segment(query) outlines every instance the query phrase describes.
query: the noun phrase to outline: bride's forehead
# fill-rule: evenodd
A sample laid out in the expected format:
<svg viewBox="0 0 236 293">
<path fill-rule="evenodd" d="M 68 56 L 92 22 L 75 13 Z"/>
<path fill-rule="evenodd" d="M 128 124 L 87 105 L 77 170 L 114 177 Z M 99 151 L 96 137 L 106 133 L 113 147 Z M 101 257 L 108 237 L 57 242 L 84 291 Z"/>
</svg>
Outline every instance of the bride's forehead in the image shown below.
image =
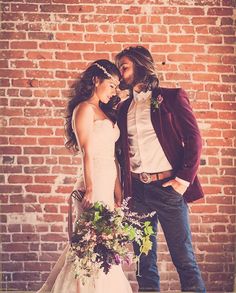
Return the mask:
<svg viewBox="0 0 236 293">
<path fill-rule="evenodd" d="M 103 82 L 108 83 L 112 83 L 117 86 L 118 86 L 120 82 L 118 78 L 119 77 L 113 76 L 111 77 L 113 78 L 104 79 Z"/>
</svg>

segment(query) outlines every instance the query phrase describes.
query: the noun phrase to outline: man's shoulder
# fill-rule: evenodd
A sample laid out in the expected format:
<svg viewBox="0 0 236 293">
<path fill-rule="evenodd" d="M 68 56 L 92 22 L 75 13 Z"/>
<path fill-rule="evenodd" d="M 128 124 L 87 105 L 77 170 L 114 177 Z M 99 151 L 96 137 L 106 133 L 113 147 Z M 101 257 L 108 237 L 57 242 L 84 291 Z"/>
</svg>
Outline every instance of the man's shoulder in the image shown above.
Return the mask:
<svg viewBox="0 0 236 293">
<path fill-rule="evenodd" d="M 188 95 L 184 89 L 182 88 L 167 88 L 161 87 L 159 88 L 159 92 L 162 96 L 165 104 L 166 103 L 171 103 L 179 101 L 180 102 L 184 100 L 188 100 Z"/>
<path fill-rule="evenodd" d="M 184 93 L 186 93 L 184 89 L 179 87 L 180 88 L 171 88 L 161 87 L 159 88 L 161 93 L 161 94 L 166 95 L 172 97 L 179 94 Z"/>
</svg>

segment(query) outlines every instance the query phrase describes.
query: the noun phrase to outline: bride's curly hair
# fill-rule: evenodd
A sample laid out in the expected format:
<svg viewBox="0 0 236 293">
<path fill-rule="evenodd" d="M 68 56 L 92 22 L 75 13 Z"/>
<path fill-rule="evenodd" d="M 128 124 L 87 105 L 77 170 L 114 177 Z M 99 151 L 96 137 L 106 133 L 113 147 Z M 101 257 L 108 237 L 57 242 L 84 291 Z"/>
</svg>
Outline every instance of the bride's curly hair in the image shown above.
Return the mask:
<svg viewBox="0 0 236 293">
<path fill-rule="evenodd" d="M 88 100 L 94 93 L 95 89 L 95 80 L 96 76 L 102 83 L 103 80 L 111 78 L 111 76 L 117 76 L 120 80 L 121 76 L 119 70 L 114 63 L 104 59 L 100 59 L 92 63 L 80 76 L 71 86 L 71 92 L 70 99 L 67 105 L 67 114 L 65 118 L 66 122 L 65 123 L 65 133 L 67 141 L 66 140 L 65 146 L 69 149 L 73 149 L 77 152 L 79 150 L 78 145 L 75 134 L 72 127 L 72 118 L 73 112 L 77 105 L 84 101 Z M 105 113 L 108 115 L 109 117 L 109 113 Z M 103 71 L 102 67 L 105 69 Z"/>
</svg>

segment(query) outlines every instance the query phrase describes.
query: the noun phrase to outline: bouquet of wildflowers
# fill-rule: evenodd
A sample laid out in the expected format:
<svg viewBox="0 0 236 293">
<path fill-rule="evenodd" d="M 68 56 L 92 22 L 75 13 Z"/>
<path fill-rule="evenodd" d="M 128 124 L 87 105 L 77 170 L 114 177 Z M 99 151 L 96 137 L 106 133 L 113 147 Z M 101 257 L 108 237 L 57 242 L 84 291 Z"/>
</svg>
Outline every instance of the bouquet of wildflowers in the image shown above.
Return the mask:
<svg viewBox="0 0 236 293">
<path fill-rule="evenodd" d="M 76 277 L 79 277 L 82 283 L 86 284 L 86 279 L 92 277 L 94 280 L 98 276 L 99 270 L 103 270 L 104 273 L 108 273 L 112 265 L 118 265 L 122 262 L 130 263 L 133 260 L 135 260 L 134 254 L 130 253 L 129 244 L 135 241 L 141 246 L 141 253 L 148 253 L 152 246 L 150 239 L 150 237 L 153 233 L 153 231 L 149 221 L 144 221 L 144 218 L 154 215 L 154 213 L 142 216 L 130 211 L 128 207 L 128 201 L 125 201 L 121 208 L 116 209 L 113 211 L 101 202 L 95 202 L 91 208 L 83 212 L 79 219 L 75 222 L 75 230 L 71 240 L 71 246 L 70 251 L 74 264 Z"/>
</svg>

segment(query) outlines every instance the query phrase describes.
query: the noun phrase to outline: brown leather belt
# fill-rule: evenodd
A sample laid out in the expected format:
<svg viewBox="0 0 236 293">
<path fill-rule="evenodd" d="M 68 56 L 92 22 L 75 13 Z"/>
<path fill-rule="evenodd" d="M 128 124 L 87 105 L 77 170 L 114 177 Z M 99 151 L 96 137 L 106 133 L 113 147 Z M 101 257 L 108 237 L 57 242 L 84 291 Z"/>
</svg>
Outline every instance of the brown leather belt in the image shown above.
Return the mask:
<svg viewBox="0 0 236 293">
<path fill-rule="evenodd" d="M 132 177 L 139 180 L 144 183 L 148 183 L 146 184 L 153 182 L 153 181 L 162 180 L 169 177 L 173 176 L 173 170 L 169 170 L 167 171 L 156 173 L 145 173 L 147 172 L 139 173 L 141 174 L 131 172 Z"/>
</svg>

